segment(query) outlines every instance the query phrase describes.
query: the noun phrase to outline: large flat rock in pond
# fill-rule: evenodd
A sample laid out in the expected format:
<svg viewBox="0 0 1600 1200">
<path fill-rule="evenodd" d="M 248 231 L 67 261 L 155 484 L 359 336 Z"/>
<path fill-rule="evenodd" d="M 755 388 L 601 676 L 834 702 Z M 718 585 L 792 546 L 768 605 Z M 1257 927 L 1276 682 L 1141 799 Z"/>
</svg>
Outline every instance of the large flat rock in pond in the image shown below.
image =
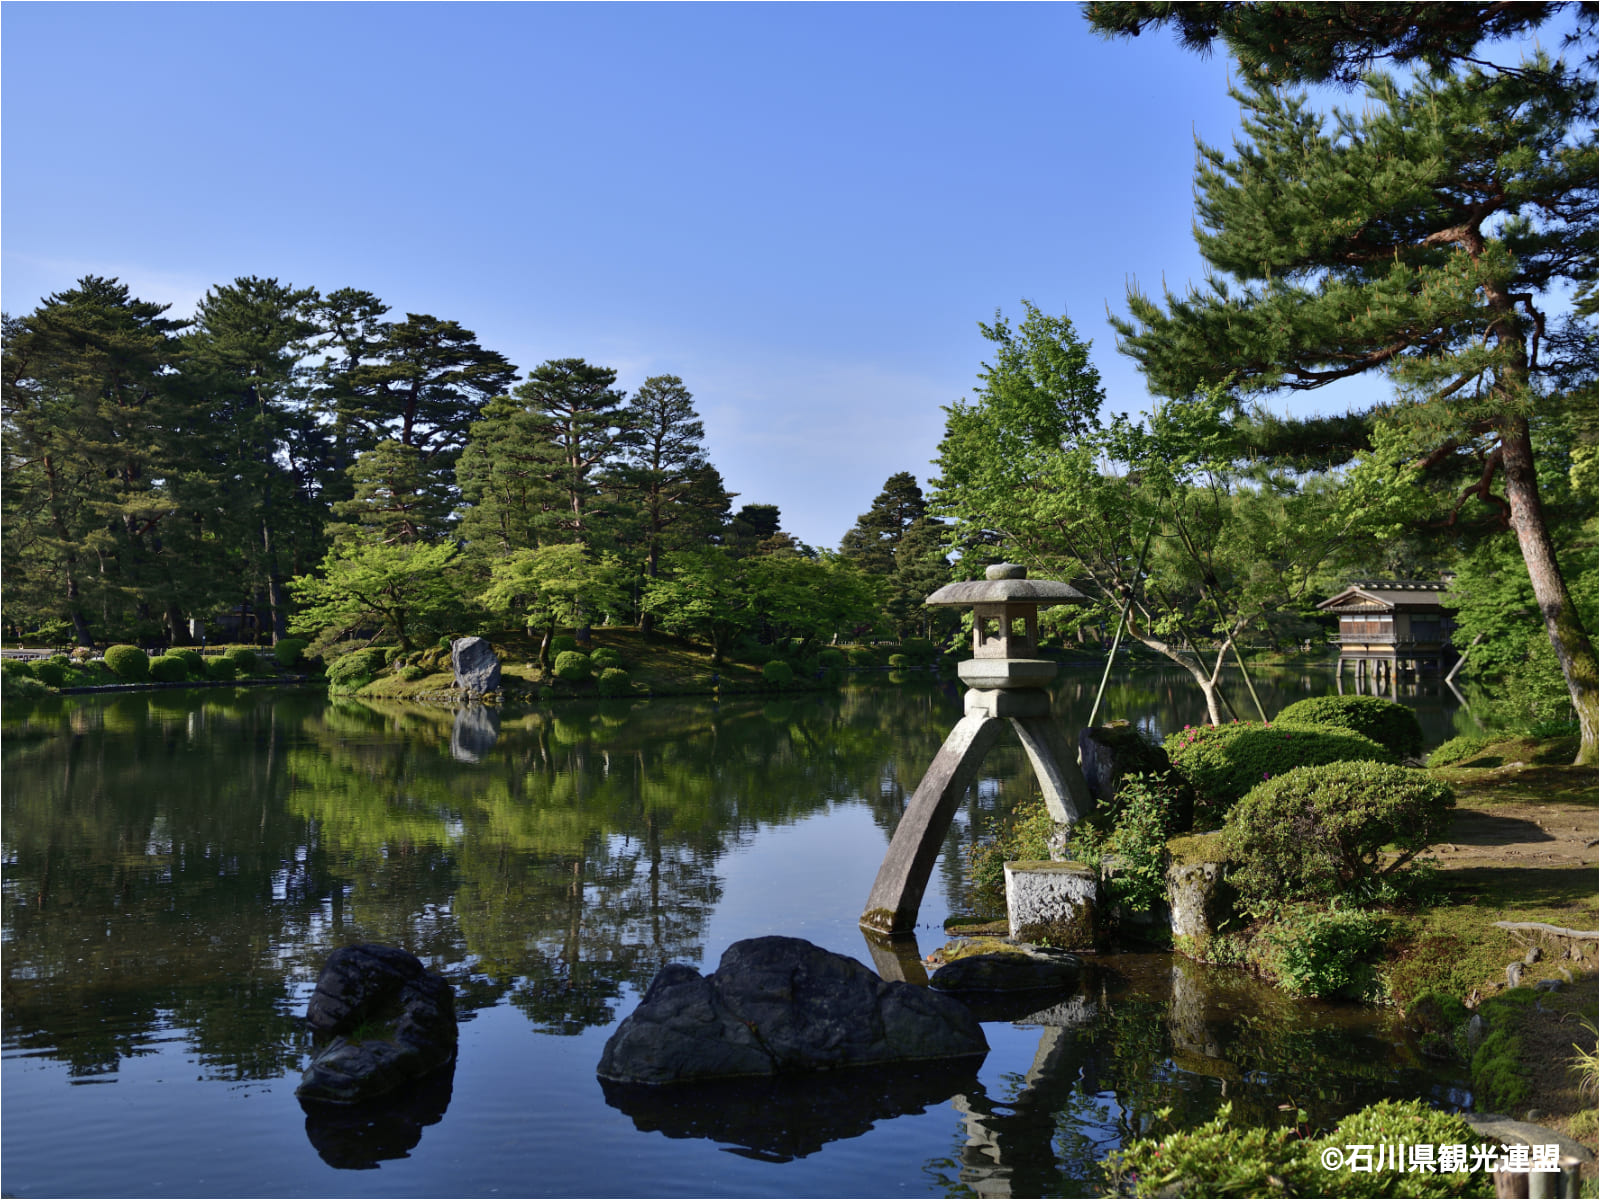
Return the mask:
<svg viewBox="0 0 1600 1200">
<path fill-rule="evenodd" d="M 910 984 L 885 981 L 856 960 L 822 949 L 802 939 L 772 936 L 745 940 L 728 947 L 714 973 L 704 976 L 687 965 L 671 964 L 659 972 L 636 1011 L 623 1021 L 607 1043 L 596 1073 L 606 1081 L 652 1084 L 744 1076 L 764 1076 L 896 1062 L 984 1056 L 988 1048 L 979 1020 L 959 1001 Z"/>
</svg>

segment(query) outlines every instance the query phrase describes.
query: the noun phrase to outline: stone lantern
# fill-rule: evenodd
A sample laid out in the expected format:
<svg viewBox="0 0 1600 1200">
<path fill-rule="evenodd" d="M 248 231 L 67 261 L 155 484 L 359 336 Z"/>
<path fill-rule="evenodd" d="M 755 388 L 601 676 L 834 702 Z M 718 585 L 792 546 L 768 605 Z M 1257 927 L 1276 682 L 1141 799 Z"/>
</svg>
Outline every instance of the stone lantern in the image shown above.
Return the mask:
<svg viewBox="0 0 1600 1200">
<path fill-rule="evenodd" d="M 860 921 L 864 928 L 886 934 L 912 931 L 925 887 L 959 803 L 1006 721 L 1016 730 L 1039 781 L 1048 810 L 1058 825 L 1068 826 L 1088 810 L 1091 801 L 1072 746 L 1050 716 L 1049 684 L 1056 672 L 1056 663 L 1036 657 L 1038 608 L 1087 600 L 1081 593 L 1064 582 L 1028 579 L 1024 566 L 1006 563 L 989 566 L 984 580 L 951 583 L 926 598 L 929 605 L 973 608 L 973 657 L 958 664 L 958 675 L 968 686 L 963 715 L 939 751 L 908 804 L 887 851 Z"/>
</svg>

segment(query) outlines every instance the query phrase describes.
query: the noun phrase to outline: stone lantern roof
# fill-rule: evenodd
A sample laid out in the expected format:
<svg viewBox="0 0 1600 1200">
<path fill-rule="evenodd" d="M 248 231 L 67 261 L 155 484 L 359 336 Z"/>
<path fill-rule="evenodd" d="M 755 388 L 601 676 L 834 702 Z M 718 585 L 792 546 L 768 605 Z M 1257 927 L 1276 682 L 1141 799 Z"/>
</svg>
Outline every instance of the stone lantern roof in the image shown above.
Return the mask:
<svg viewBox="0 0 1600 1200">
<path fill-rule="evenodd" d="M 987 567 L 985 580 L 954 582 L 928 596 L 926 604 L 973 608 L 973 661 L 961 663 L 957 670 L 969 686 L 986 689 L 1042 686 L 1055 672 L 1055 664 L 1038 659 L 1037 610 L 1057 604 L 1083 602 L 1088 598 L 1063 581 L 1027 579 L 1025 565 L 1002 563 Z"/>
</svg>

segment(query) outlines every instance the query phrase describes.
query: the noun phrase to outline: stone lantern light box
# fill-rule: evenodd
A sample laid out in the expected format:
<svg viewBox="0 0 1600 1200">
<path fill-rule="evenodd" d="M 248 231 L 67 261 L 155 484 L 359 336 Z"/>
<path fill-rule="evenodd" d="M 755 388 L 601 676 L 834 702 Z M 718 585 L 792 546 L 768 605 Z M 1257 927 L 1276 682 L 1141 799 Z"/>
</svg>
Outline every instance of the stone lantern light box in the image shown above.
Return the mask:
<svg viewBox="0 0 1600 1200">
<path fill-rule="evenodd" d="M 882 933 L 902 933 L 914 928 L 922 894 L 962 795 L 976 777 L 982 759 L 1008 721 L 1023 743 L 1053 820 L 1067 826 L 1088 810 L 1090 799 L 1072 746 L 1050 716 L 1049 682 L 1056 676 L 1056 662 L 1038 658 L 1038 609 L 1087 599 L 1065 582 L 1028 579 L 1025 566 L 1003 563 L 987 567 L 986 579 L 951 583 L 926 598 L 929 605 L 973 608 L 973 657 L 958 664 L 958 675 L 967 686 L 962 720 L 952 730 L 911 798 L 892 839 L 861 920 L 862 927 Z"/>
</svg>

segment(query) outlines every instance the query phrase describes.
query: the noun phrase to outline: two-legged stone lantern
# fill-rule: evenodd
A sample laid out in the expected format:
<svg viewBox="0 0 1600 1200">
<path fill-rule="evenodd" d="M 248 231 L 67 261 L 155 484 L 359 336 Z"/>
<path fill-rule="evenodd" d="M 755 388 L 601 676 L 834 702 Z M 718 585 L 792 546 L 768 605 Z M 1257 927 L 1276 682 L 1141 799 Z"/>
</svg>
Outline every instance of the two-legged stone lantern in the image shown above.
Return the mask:
<svg viewBox="0 0 1600 1200">
<path fill-rule="evenodd" d="M 863 928 L 884 933 L 904 933 L 913 930 L 926 884 L 960 800 L 1007 720 L 1018 734 L 1041 785 L 1048 810 L 1058 825 L 1069 825 L 1087 811 L 1091 801 L 1072 746 L 1050 717 L 1050 696 L 1046 688 L 1056 672 L 1056 663 L 1037 658 L 1037 612 L 1040 607 L 1085 601 L 1084 595 L 1063 582 L 1027 579 L 1023 565 L 999 564 L 988 567 L 985 580 L 952 583 L 928 596 L 926 604 L 973 607 L 973 658 L 959 663 L 958 673 L 967 686 L 964 716 L 944 742 L 901 817 L 860 921 Z"/>
</svg>

